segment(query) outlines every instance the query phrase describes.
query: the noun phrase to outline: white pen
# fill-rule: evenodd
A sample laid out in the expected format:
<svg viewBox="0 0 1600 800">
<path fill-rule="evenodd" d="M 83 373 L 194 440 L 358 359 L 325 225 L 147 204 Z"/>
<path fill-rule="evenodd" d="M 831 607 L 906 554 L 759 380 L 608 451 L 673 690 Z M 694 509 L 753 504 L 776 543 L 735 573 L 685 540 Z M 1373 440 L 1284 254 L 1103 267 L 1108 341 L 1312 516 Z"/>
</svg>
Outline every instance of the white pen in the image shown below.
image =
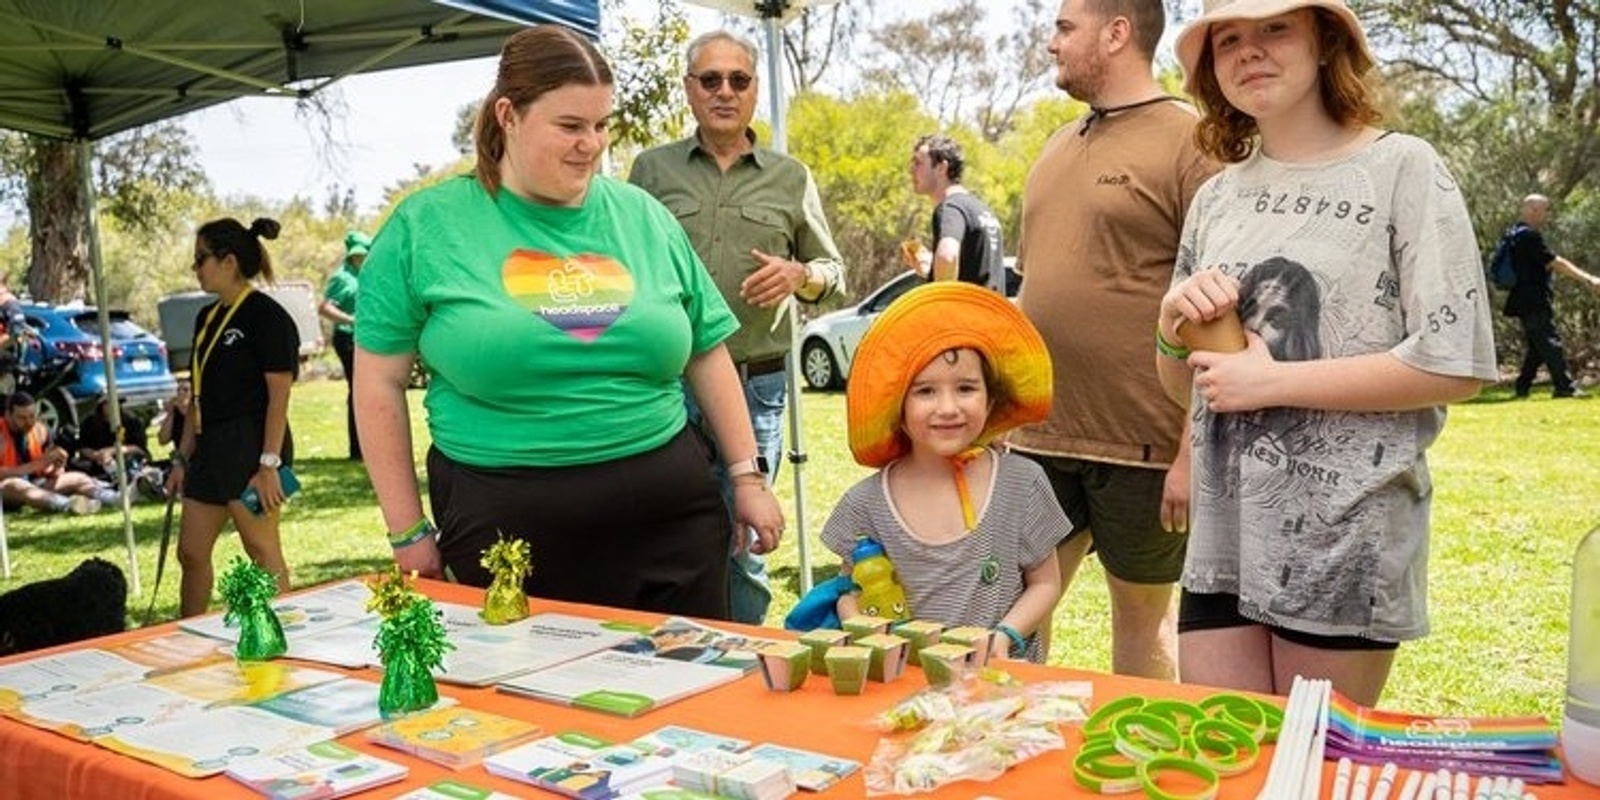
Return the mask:
<svg viewBox="0 0 1600 800">
<path fill-rule="evenodd" d="M 1514 778 L 1510 780 L 1504 793 L 1508 800 L 1522 800 L 1524 793 L 1525 786 L 1524 781 L 1520 778 Z"/>
<path fill-rule="evenodd" d="M 1348 757 L 1341 757 L 1338 761 L 1332 791 L 1332 800 L 1348 800 L 1351 776 L 1352 762 Z"/>
<path fill-rule="evenodd" d="M 1437 782 L 1434 791 L 1433 800 L 1451 800 L 1452 776 L 1450 771 L 1442 768 L 1436 771 Z"/>
<path fill-rule="evenodd" d="M 1408 772 L 1406 779 L 1400 791 L 1398 800 L 1417 800 L 1423 777 L 1422 773 L 1413 770 Z"/>
<path fill-rule="evenodd" d="M 1454 785 L 1453 789 L 1452 800 L 1470 800 L 1470 777 L 1464 772 L 1458 772 L 1454 774 Z"/>
<path fill-rule="evenodd" d="M 1435 800 L 1435 791 L 1438 785 L 1439 778 L 1437 772 L 1426 774 L 1423 778 L 1420 788 L 1416 795 L 1416 800 Z M 1402 800 L 1411 800 L 1411 798 L 1403 797 Z"/>
<path fill-rule="evenodd" d="M 1368 791 L 1371 778 L 1371 767 L 1367 765 L 1362 765 L 1356 770 L 1351 789 L 1351 800 L 1368 800 Z"/>
<path fill-rule="evenodd" d="M 1492 789 L 1494 782 L 1492 778 L 1488 776 L 1480 776 L 1476 785 L 1474 796 L 1474 800 L 1489 800 L 1493 794 Z"/>
<path fill-rule="evenodd" d="M 1387 800 L 1397 776 L 1399 767 L 1393 762 L 1387 762 L 1383 766 L 1369 800 Z"/>
</svg>

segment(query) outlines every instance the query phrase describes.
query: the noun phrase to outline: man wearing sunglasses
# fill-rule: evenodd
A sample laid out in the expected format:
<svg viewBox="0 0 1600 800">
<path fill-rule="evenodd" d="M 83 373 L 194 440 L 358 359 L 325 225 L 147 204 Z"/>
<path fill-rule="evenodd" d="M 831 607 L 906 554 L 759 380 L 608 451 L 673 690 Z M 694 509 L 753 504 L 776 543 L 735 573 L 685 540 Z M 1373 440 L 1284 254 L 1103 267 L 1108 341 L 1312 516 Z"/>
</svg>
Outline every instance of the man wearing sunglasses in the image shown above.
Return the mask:
<svg viewBox="0 0 1600 800">
<path fill-rule="evenodd" d="M 675 214 L 742 326 L 726 342 L 743 384 L 761 456 L 754 465 L 734 465 L 733 473 L 716 467 L 731 508 L 734 486 L 743 475 L 760 474 L 769 487 L 781 454 L 787 390 L 784 360 L 790 348 L 793 316 L 785 311 L 789 298 L 815 304 L 843 287 L 843 267 L 809 169 L 795 159 L 758 145 L 750 126 L 758 99 L 756 72 L 758 53 L 753 43 L 723 30 L 701 35 L 689 44 L 684 88 L 698 128 L 689 138 L 648 150 L 636 157 L 629 180 L 654 195 Z M 763 559 L 749 552 L 747 530 L 735 536 L 730 577 L 730 607 L 735 621 L 762 624 L 770 598 Z M 692 398 L 688 400 L 691 421 L 700 420 Z"/>
</svg>

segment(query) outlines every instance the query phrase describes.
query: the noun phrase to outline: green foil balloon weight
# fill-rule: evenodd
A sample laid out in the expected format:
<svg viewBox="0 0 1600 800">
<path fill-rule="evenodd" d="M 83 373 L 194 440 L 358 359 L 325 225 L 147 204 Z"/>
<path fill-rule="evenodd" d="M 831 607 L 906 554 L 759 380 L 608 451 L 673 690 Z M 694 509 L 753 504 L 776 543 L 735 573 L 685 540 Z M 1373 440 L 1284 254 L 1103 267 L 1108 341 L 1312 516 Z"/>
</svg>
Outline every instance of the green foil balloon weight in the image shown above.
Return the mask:
<svg viewBox="0 0 1600 800">
<path fill-rule="evenodd" d="M 375 642 L 385 671 L 380 687 L 379 702 L 380 714 L 386 719 L 431 707 L 437 702 L 439 694 L 431 671 L 442 665 L 444 653 L 453 648 L 447 641 L 441 613 L 429 599 L 415 592 L 398 569 L 392 573 L 369 584 L 374 594 L 366 607 L 383 617 Z"/>
<path fill-rule="evenodd" d="M 528 599 L 523 590 L 523 581 L 531 571 L 531 554 L 528 541 L 520 539 L 508 540 L 503 537 L 484 551 L 480 563 L 490 572 L 492 579 L 485 596 L 482 618 L 491 625 L 508 624 L 529 617 Z"/>
<path fill-rule="evenodd" d="M 271 603 L 277 592 L 277 582 L 269 572 L 242 557 L 236 555 L 219 581 L 219 591 L 227 607 L 225 622 L 231 624 L 238 623 L 240 633 L 236 649 L 237 659 L 245 661 L 264 661 L 283 655 L 287 650 L 286 637 Z"/>
</svg>

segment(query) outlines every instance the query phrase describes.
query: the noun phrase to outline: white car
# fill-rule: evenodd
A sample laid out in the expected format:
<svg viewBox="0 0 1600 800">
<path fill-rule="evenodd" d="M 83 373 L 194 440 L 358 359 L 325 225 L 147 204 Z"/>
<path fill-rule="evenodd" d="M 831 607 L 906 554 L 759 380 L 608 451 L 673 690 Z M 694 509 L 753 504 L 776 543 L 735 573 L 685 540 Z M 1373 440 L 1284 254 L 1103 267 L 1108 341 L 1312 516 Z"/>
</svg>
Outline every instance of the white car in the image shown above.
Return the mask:
<svg viewBox="0 0 1600 800">
<path fill-rule="evenodd" d="M 856 305 L 822 315 L 808 322 L 802 330 L 800 369 L 807 385 L 814 390 L 840 389 L 847 380 L 858 343 L 877 316 L 895 300 L 913 288 L 926 283 L 926 278 L 911 272 L 903 272 L 881 286 Z M 1015 259 L 1006 257 L 1008 294 L 1013 297 L 1020 286 L 1020 276 L 1011 269 Z"/>
</svg>

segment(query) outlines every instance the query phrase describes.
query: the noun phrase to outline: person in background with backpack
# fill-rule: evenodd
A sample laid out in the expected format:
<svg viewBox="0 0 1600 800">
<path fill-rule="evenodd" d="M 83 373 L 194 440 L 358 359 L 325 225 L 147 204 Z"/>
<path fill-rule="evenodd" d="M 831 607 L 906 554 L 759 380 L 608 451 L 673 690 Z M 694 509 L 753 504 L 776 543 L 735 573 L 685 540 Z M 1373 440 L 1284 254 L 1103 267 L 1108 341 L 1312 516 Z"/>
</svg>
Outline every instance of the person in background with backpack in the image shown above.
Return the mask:
<svg viewBox="0 0 1600 800">
<path fill-rule="evenodd" d="M 1528 396 L 1539 365 L 1543 363 L 1550 375 L 1554 398 L 1584 397 L 1587 393 L 1576 386 L 1567 369 L 1560 335 L 1555 323 L 1552 299 L 1551 273 L 1559 272 L 1584 283 L 1593 291 L 1600 291 L 1600 277 L 1587 273 L 1568 260 L 1552 252 L 1540 230 L 1549 217 L 1551 201 L 1541 194 L 1531 194 L 1523 199 L 1519 216 L 1520 224 L 1509 233 L 1513 240 L 1512 254 L 1517 278 L 1502 311 L 1521 320 L 1527 350 L 1513 389 L 1518 398 Z"/>
</svg>

